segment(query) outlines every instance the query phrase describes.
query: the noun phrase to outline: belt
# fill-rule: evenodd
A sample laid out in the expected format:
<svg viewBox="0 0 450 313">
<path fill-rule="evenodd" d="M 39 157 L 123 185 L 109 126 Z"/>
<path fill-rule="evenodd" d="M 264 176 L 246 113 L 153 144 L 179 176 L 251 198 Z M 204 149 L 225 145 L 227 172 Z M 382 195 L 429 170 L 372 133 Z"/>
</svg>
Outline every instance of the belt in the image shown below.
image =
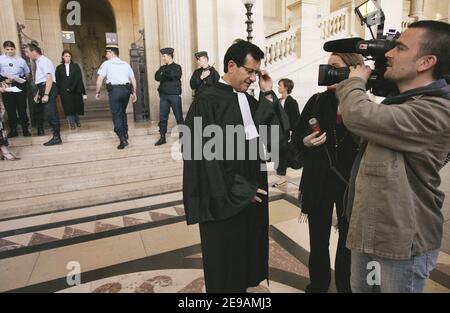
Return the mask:
<svg viewBox="0 0 450 313">
<path fill-rule="evenodd" d="M 36 86 L 40 88 L 41 87 L 46 85 L 46 82 L 44 82 L 42 83 L 36 84 Z M 56 84 L 54 82 L 53 81 L 52 85 Z"/>
<path fill-rule="evenodd" d="M 128 87 L 132 84 L 128 83 L 126 84 L 109 84 L 110 86 L 115 87 Z"/>
</svg>

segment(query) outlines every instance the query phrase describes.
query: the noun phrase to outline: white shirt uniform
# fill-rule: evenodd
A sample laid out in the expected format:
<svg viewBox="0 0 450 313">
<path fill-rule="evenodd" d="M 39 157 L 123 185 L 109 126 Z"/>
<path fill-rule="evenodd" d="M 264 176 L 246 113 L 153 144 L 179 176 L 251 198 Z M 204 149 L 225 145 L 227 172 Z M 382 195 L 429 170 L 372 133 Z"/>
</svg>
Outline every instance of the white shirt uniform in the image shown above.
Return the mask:
<svg viewBox="0 0 450 313">
<path fill-rule="evenodd" d="M 40 56 L 36 61 L 36 79 L 35 81 L 36 85 L 46 82 L 48 73 L 49 74 L 51 74 L 54 84 L 56 81 L 55 72 L 55 68 L 51 60 L 44 56 Z"/>
<path fill-rule="evenodd" d="M 11 57 L 6 55 L 0 55 L 0 75 L 7 78 L 12 78 L 23 77 L 29 74 L 30 70 L 25 60 L 18 56 Z"/>
<path fill-rule="evenodd" d="M 121 60 L 117 57 L 115 57 L 103 63 L 98 71 L 98 75 L 102 77 L 106 78 L 106 83 L 114 85 L 122 85 L 126 84 L 131 83 L 131 80 L 135 77 L 131 66 L 127 63 Z"/>
</svg>

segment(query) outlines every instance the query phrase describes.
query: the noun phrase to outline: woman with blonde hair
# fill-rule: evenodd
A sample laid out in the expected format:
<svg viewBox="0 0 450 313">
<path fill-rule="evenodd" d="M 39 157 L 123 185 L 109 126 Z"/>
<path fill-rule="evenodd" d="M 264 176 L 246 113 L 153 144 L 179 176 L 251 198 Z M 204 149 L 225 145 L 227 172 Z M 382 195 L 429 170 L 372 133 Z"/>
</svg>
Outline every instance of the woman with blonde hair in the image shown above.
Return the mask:
<svg viewBox="0 0 450 313">
<path fill-rule="evenodd" d="M 328 87 L 327 91 L 314 95 L 307 103 L 293 134 L 293 141 L 295 148 L 299 150 L 304 166 L 300 188 L 301 195 L 302 213 L 308 215 L 310 238 L 310 256 L 309 260 L 310 284 L 307 288 L 306 293 L 327 293 L 329 289 L 331 280 L 331 269 L 329 249 L 329 245 L 334 207 L 336 206 L 338 219 L 339 239 L 335 263 L 335 278 L 338 293 L 351 293 L 350 277 L 351 261 L 351 252 L 346 247 L 346 243 L 349 224 L 344 214 L 343 198 L 354 160 L 357 154 L 358 145 L 351 133 L 346 129 L 338 110 L 338 101 L 335 94 L 336 85 Z M 365 64 L 362 55 L 333 53 L 329 59 L 329 65 L 340 68 Z"/>
</svg>

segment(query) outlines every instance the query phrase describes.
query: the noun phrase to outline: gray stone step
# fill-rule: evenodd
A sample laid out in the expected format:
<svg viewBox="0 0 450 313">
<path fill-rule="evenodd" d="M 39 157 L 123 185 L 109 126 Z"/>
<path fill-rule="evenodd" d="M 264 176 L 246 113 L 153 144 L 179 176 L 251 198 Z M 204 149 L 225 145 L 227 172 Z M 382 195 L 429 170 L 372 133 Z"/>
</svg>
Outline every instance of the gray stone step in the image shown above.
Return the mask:
<svg viewBox="0 0 450 313">
<path fill-rule="evenodd" d="M 182 175 L 182 164 L 171 162 L 169 164 L 161 165 L 156 168 L 149 167 L 145 168 L 139 167 L 107 172 L 93 175 L 74 177 L 63 177 L 42 182 L 34 182 L 2 186 L 0 190 L 0 197 L 3 201 L 25 199 L 42 196 L 92 189 L 109 186 L 121 185 L 177 176 Z"/>
<path fill-rule="evenodd" d="M 0 210 L 0 219 L 3 219 L 57 211 L 72 208 L 91 206 L 129 199 L 147 197 L 164 193 L 177 191 L 181 190 L 182 184 L 182 176 L 174 176 L 165 178 L 151 180 L 147 181 L 124 184 L 71 192 L 43 196 L 17 200 L 3 201 Z"/>
<path fill-rule="evenodd" d="M 140 168 L 143 170 L 151 168 L 156 169 L 162 166 L 176 163 L 169 157 L 167 153 L 159 153 L 157 154 L 132 157 L 117 159 L 106 160 L 69 164 L 56 165 L 40 168 L 33 168 L 4 172 L 0 172 L 0 181 L 2 181 L 2 186 L 15 185 L 17 188 L 24 189 L 19 185 L 28 183 L 49 181 L 62 178 L 69 179 L 73 177 L 90 176 L 106 173 L 113 171 L 126 171 L 129 169 Z"/>
</svg>

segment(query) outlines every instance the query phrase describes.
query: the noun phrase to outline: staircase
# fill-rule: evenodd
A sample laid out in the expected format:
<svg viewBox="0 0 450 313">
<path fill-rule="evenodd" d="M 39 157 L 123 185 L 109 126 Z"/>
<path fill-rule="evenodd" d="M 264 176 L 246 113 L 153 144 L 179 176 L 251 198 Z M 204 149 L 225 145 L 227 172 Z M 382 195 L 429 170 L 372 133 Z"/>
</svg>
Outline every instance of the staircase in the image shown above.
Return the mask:
<svg viewBox="0 0 450 313">
<path fill-rule="evenodd" d="M 171 153 L 172 146 L 177 140 L 170 137 L 168 145 L 160 147 L 153 146 L 159 136 L 156 125 L 134 126 L 130 120 L 130 147 L 123 151 L 117 151 L 118 140 L 112 129 L 112 122 L 99 120 L 83 120 L 81 129 L 77 131 L 64 130 L 62 136 L 65 145 L 47 148 L 42 145 L 48 137 L 19 138 L 11 141 L 11 149 L 22 159 L 17 162 L 0 162 L 0 179 L 2 186 L 0 193 L 1 204 L 0 209 L 0 220 L 21 216 L 33 215 L 101 204 L 177 191 L 181 189 L 182 162 L 173 160 Z M 180 146 L 175 144 L 175 148 Z"/>
<path fill-rule="evenodd" d="M 111 120 L 111 114 L 109 106 L 108 97 L 105 89 L 101 94 L 101 100 L 96 100 L 96 86 L 91 86 L 86 88 L 88 98 L 85 102 L 85 113 L 84 120 Z"/>
</svg>

